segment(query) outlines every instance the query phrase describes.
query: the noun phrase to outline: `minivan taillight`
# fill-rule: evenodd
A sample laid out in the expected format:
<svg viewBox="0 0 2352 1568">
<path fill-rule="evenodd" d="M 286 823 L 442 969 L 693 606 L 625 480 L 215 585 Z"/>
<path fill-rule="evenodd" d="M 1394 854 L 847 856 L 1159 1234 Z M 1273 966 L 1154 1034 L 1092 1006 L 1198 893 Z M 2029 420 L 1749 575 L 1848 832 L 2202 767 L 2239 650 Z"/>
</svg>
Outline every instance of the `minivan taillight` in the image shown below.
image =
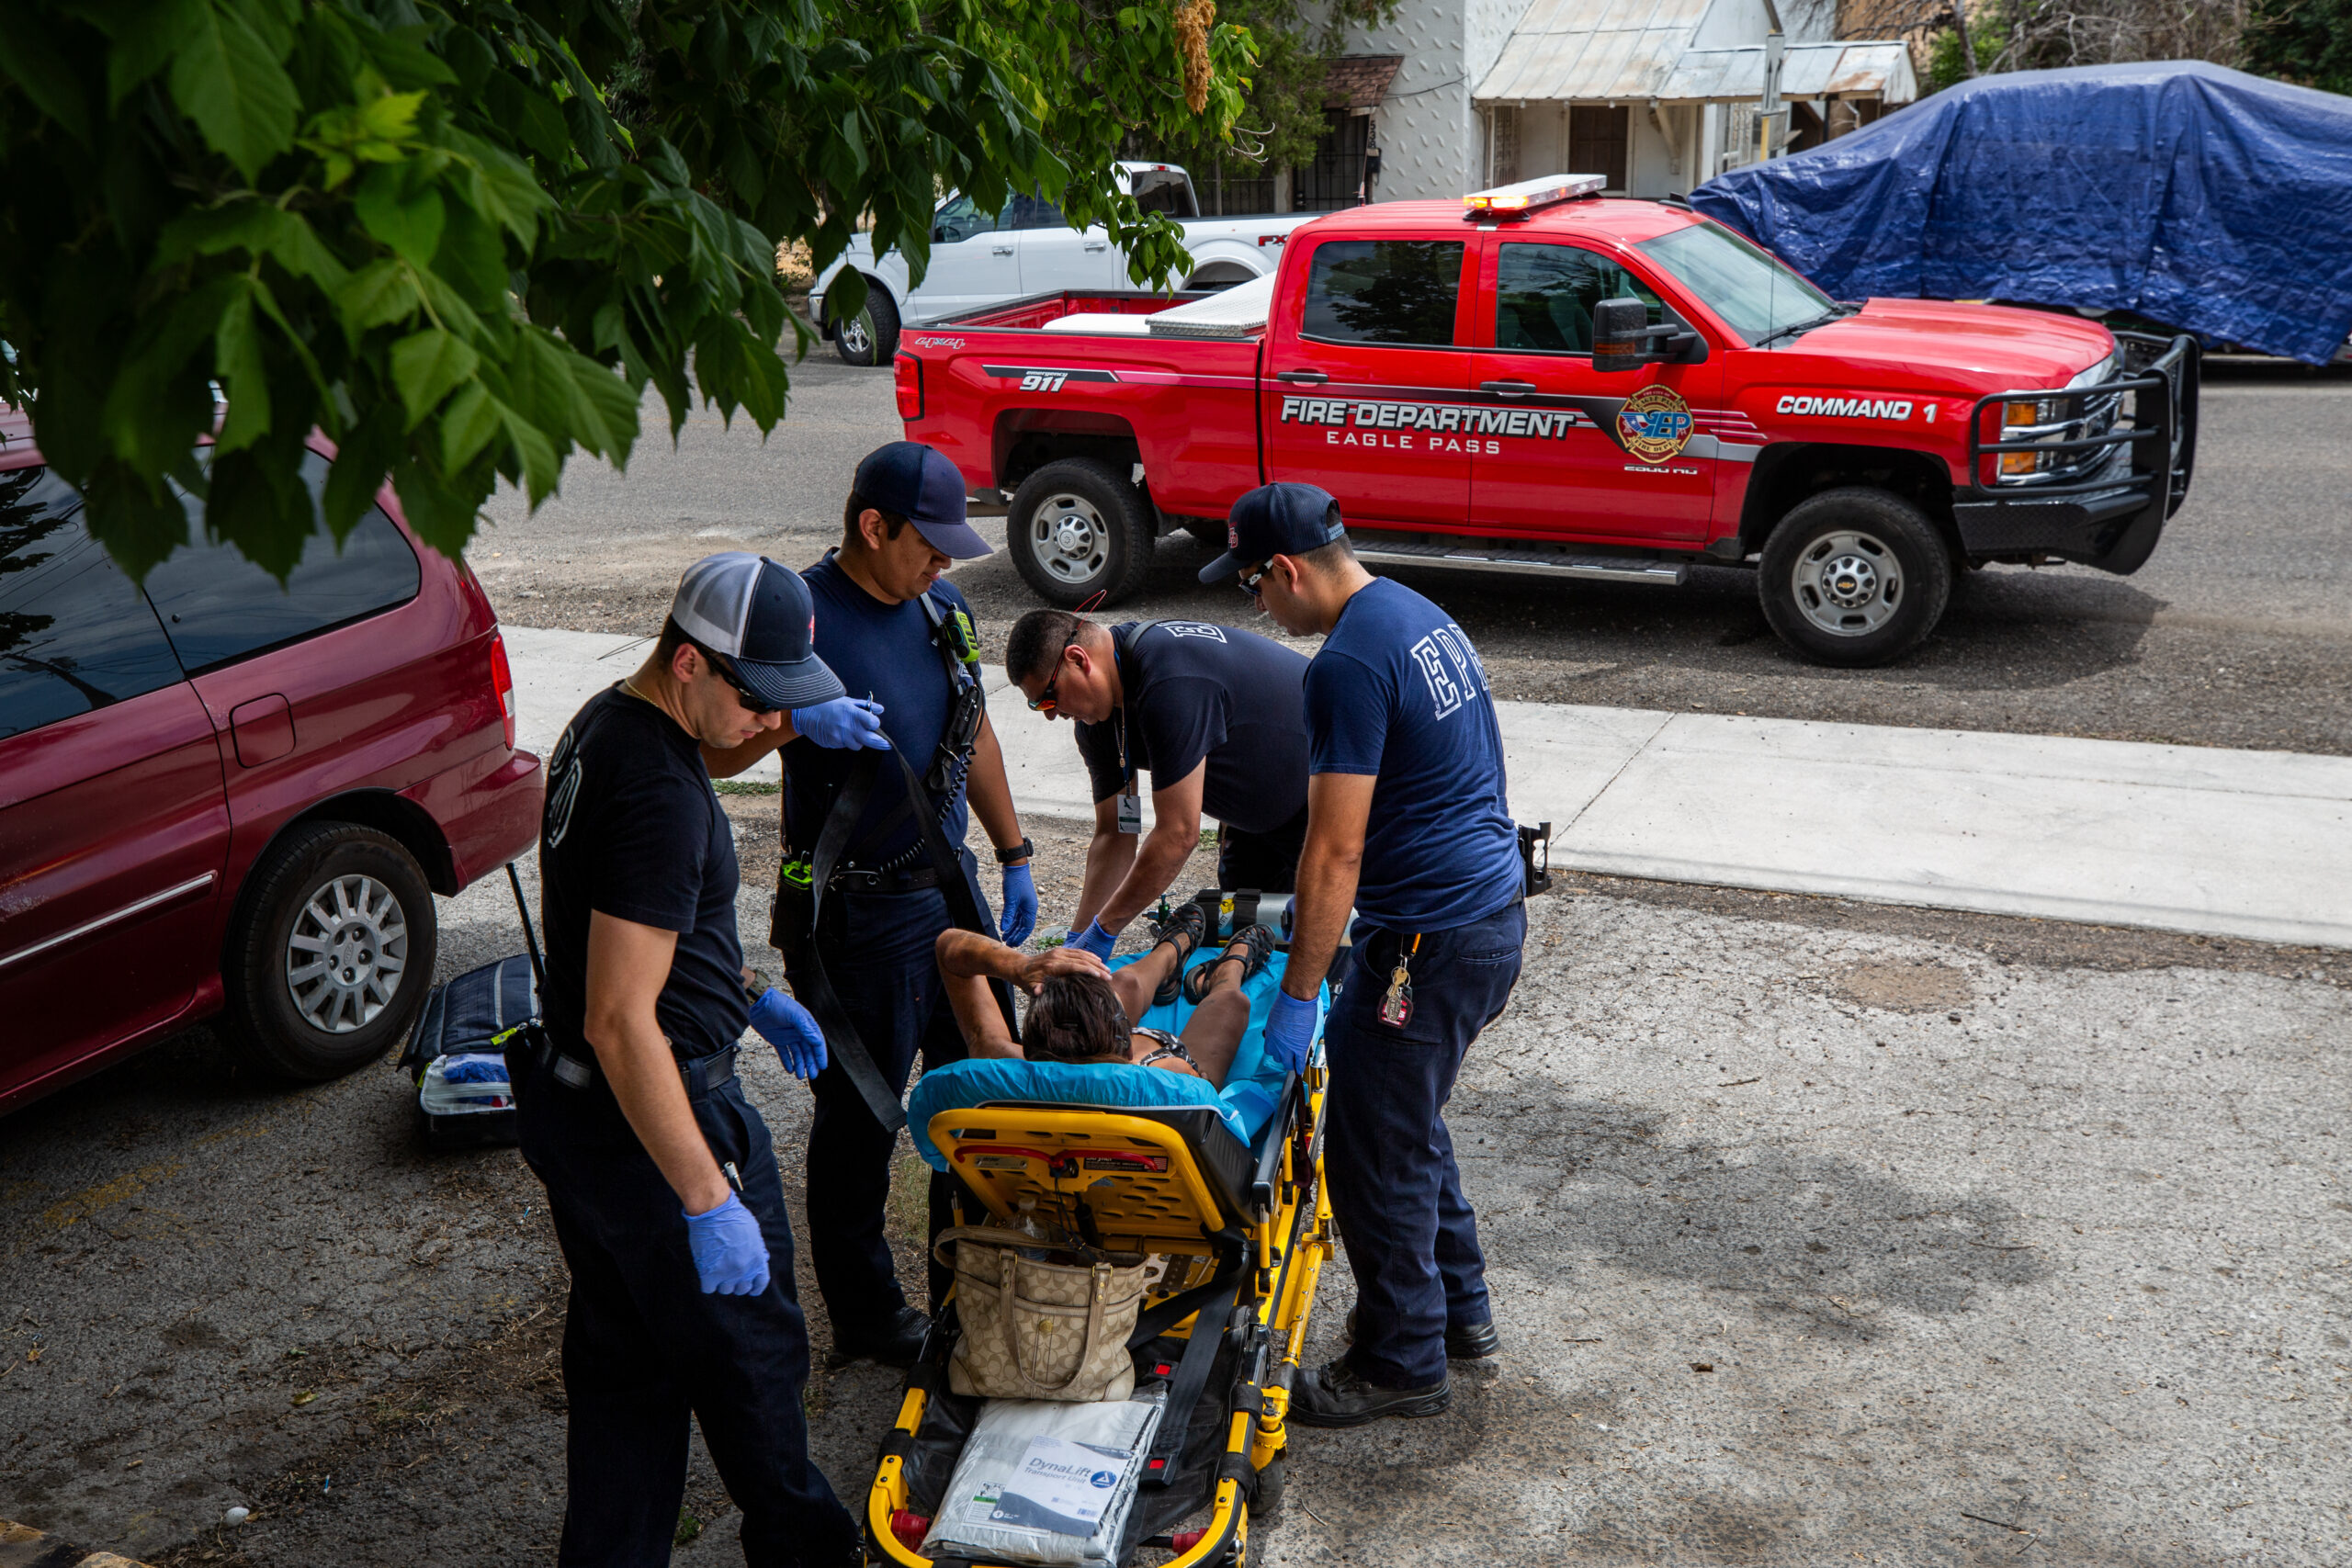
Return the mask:
<svg viewBox="0 0 2352 1568">
<path fill-rule="evenodd" d="M 491 650 L 491 673 L 495 695 L 501 706 L 503 739 L 510 750 L 515 745 L 517 735 L 517 705 L 515 688 L 508 655 L 501 633 L 494 632 Z"/>
<path fill-rule="evenodd" d="M 911 422 L 923 417 L 923 389 L 921 360 L 901 353 L 895 360 L 895 384 L 898 412 L 903 421 Z"/>
</svg>

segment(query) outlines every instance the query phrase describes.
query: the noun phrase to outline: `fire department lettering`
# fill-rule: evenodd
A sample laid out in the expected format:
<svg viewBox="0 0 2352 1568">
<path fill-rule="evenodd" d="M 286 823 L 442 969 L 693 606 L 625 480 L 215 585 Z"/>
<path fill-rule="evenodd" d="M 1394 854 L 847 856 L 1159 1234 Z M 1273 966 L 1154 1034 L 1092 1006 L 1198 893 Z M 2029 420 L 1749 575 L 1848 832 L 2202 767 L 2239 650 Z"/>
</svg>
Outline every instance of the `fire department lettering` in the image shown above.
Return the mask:
<svg viewBox="0 0 2352 1568">
<path fill-rule="evenodd" d="M 1284 422 L 1363 430 L 1407 431 L 1560 439 L 1572 428 L 1592 428 L 1591 421 L 1577 411 L 1486 407 L 1453 404 L 1295 397 L 1284 397 L 1279 417 Z"/>
</svg>

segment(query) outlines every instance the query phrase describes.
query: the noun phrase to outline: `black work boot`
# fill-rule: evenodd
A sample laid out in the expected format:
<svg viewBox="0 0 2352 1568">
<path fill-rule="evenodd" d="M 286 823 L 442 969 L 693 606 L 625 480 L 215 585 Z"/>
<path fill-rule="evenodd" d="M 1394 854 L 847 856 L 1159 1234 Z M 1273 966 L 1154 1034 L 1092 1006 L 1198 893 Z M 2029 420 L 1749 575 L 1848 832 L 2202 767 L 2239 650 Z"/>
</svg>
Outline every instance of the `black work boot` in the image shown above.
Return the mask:
<svg viewBox="0 0 2352 1568">
<path fill-rule="evenodd" d="M 1302 1369 L 1293 1389 L 1288 1413 L 1289 1420 L 1308 1427 L 1351 1427 L 1385 1417 L 1419 1417 L 1441 1415 L 1450 1405 L 1450 1380 L 1418 1388 L 1392 1389 L 1367 1382 L 1342 1358 L 1312 1369 Z"/>
<path fill-rule="evenodd" d="M 900 1368 L 911 1367 L 919 1358 L 931 1324 L 929 1318 L 910 1305 L 902 1304 L 893 1312 L 882 1314 L 854 1333 L 836 1321 L 834 1327 L 834 1358 L 837 1361 L 869 1359 L 884 1365 Z"/>
<path fill-rule="evenodd" d="M 1469 1360 L 1485 1359 L 1498 1355 L 1501 1347 L 1498 1334 L 1493 1323 L 1489 1321 L 1481 1324 L 1464 1325 L 1448 1325 L 1444 1336 L 1446 1353 L 1449 1359 Z M 1356 1310 L 1351 1308 L 1345 1322 L 1345 1336 L 1351 1344 L 1356 1337 Z"/>
</svg>

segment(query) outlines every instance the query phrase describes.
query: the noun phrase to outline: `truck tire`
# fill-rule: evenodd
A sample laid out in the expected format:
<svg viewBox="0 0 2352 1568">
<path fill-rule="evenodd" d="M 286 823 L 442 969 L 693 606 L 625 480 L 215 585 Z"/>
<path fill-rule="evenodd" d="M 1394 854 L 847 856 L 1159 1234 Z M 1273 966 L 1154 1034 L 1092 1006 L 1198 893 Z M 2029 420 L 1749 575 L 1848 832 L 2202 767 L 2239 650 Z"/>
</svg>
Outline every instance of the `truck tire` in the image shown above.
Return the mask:
<svg viewBox="0 0 2352 1568">
<path fill-rule="evenodd" d="M 1044 466 L 1027 478 L 1016 491 L 1008 513 L 1008 541 L 1018 572 L 1043 599 L 1057 607 L 1075 608 L 1091 599 L 1102 604 L 1117 604 L 1139 590 L 1151 564 L 1155 536 L 1140 491 L 1112 465 L 1091 458 L 1064 458 Z"/>
<path fill-rule="evenodd" d="M 379 1060 L 404 1036 L 424 1002 L 437 955 L 437 922 L 432 896 L 416 861 L 400 842 L 377 829 L 340 822 L 316 822 L 290 829 L 252 872 L 225 949 L 223 970 L 232 1037 L 259 1066 L 296 1079 L 319 1082 Z"/>
<path fill-rule="evenodd" d="M 1930 520 L 1915 504 L 1885 491 L 1853 486 L 1826 491 L 1805 500 L 1784 515 L 1765 544 L 1758 570 L 1761 608 L 1777 635 L 1815 662 L 1847 667 L 1880 665 L 1909 652 L 1928 636 L 1942 616 L 1951 591 L 1950 551 Z"/>
<path fill-rule="evenodd" d="M 1228 525 L 1226 519 L 1195 517 L 1183 520 L 1182 526 L 1183 531 L 1198 541 L 1221 552 L 1227 547 Z"/>
<path fill-rule="evenodd" d="M 834 323 L 833 339 L 838 355 L 844 363 L 862 367 L 890 365 L 898 350 L 900 322 L 897 308 L 881 283 L 869 277 L 866 303 L 857 315 Z"/>
</svg>

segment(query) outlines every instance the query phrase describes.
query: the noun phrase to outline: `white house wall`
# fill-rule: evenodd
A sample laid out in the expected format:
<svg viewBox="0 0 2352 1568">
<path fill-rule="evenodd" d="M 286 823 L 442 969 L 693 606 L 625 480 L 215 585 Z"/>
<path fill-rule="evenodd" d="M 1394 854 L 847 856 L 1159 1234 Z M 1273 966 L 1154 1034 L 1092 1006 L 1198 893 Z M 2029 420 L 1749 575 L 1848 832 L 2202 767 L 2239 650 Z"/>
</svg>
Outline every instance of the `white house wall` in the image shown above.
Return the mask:
<svg viewBox="0 0 2352 1568">
<path fill-rule="evenodd" d="M 1407 0 L 1388 25 L 1374 28 L 1349 28 L 1343 52 L 1351 54 L 1396 54 L 1404 61 L 1375 114 L 1374 129 L 1384 162 L 1375 194 L 1382 200 L 1457 197 L 1471 187 L 1462 183 L 1478 156 L 1479 140 L 1469 100 L 1463 1 Z"/>
</svg>

